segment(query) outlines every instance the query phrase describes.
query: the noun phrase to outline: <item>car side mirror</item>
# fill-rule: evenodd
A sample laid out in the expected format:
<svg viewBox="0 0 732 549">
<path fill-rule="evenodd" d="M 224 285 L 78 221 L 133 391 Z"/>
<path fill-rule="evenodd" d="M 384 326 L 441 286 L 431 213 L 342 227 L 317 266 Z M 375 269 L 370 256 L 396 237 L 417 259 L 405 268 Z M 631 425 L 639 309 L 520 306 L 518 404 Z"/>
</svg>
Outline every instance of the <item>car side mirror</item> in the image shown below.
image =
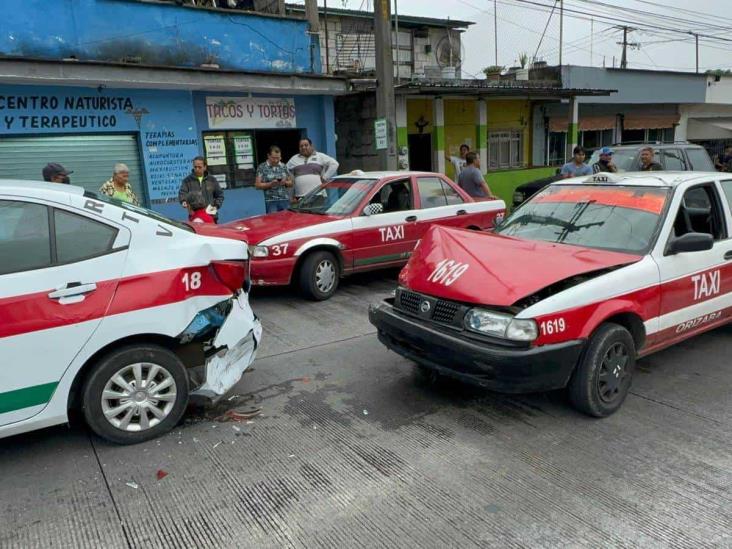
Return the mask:
<svg viewBox="0 0 732 549">
<path fill-rule="evenodd" d="M 383 213 L 384 209 L 383 204 L 379 203 L 371 203 L 366 206 L 363 211 L 363 216 L 370 216 L 378 214 Z"/>
<path fill-rule="evenodd" d="M 672 240 L 667 247 L 667 255 L 671 255 L 679 253 L 694 252 L 703 251 L 712 249 L 714 242 L 713 236 L 708 233 L 702 233 L 690 232 Z"/>
</svg>

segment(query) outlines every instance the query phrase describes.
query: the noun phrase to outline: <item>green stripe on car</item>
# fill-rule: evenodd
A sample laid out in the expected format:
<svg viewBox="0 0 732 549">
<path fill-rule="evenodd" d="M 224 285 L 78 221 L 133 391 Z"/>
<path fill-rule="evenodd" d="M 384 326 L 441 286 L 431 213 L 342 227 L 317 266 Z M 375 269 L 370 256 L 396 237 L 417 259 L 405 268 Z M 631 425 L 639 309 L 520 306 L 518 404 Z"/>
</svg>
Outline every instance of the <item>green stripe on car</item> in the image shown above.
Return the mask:
<svg viewBox="0 0 732 549">
<path fill-rule="evenodd" d="M 0 414 L 14 411 L 29 407 L 45 404 L 50 400 L 59 382 L 53 382 L 44 384 L 27 387 L 7 392 L 0 393 Z"/>
<path fill-rule="evenodd" d="M 353 262 L 355 266 L 361 266 L 394 261 L 401 260 L 405 260 L 409 258 L 411 252 L 405 252 L 403 253 L 393 254 L 373 257 L 371 258 L 357 259 Z"/>
</svg>

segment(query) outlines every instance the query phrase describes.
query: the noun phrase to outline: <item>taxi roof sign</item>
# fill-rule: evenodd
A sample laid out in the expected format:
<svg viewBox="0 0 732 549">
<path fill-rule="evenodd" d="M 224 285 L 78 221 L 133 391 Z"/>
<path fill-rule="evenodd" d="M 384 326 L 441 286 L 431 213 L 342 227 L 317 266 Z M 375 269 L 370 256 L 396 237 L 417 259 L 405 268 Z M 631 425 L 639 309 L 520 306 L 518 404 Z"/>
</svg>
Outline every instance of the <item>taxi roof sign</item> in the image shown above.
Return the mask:
<svg viewBox="0 0 732 549">
<path fill-rule="evenodd" d="M 586 183 L 620 183 L 624 177 L 614 173 L 604 172 L 600 172 L 592 175 L 585 180 Z"/>
</svg>

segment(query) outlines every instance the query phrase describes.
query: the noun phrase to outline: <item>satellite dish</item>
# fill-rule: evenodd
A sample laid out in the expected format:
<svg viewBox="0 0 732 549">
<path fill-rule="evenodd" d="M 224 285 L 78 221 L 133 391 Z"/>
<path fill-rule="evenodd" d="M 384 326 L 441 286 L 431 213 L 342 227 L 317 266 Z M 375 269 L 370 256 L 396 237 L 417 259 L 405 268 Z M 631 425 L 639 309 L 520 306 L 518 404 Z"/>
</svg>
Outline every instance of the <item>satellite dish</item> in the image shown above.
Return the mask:
<svg viewBox="0 0 732 549">
<path fill-rule="evenodd" d="M 435 55 L 437 63 L 441 68 L 448 67 L 453 67 L 458 68 L 462 65 L 463 51 L 462 43 L 458 35 L 456 37 L 451 29 L 447 29 L 447 34 L 438 43 L 435 49 Z"/>
</svg>

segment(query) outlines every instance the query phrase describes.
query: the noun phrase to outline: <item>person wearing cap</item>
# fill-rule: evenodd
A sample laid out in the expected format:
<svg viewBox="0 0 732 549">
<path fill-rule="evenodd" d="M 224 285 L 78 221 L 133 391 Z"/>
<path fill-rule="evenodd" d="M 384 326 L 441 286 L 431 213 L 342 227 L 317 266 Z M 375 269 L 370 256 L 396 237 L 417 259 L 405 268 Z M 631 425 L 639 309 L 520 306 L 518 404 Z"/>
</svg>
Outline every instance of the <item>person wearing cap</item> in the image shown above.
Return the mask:
<svg viewBox="0 0 732 549">
<path fill-rule="evenodd" d="M 44 181 L 57 183 L 70 184 L 70 179 L 68 176 L 74 172 L 67 170 L 60 163 L 48 163 L 42 170 L 42 174 Z"/>
<path fill-rule="evenodd" d="M 125 163 L 117 163 L 114 167 L 112 177 L 103 184 L 99 190 L 99 193 L 121 201 L 130 203 L 136 206 L 140 205 L 139 201 L 133 191 L 129 181 L 129 169 Z"/>
<path fill-rule="evenodd" d="M 614 152 L 610 147 L 602 147 L 599 156 L 599 160 L 595 163 L 592 166 L 593 173 L 607 172 L 612 173 L 617 173 L 617 167 L 613 164 L 612 159 Z"/>
<path fill-rule="evenodd" d="M 581 146 L 576 146 L 573 150 L 573 160 L 564 164 L 561 169 L 561 174 L 562 178 L 568 178 L 593 174 L 592 167 L 584 163 L 586 155 L 585 149 Z"/>
</svg>

